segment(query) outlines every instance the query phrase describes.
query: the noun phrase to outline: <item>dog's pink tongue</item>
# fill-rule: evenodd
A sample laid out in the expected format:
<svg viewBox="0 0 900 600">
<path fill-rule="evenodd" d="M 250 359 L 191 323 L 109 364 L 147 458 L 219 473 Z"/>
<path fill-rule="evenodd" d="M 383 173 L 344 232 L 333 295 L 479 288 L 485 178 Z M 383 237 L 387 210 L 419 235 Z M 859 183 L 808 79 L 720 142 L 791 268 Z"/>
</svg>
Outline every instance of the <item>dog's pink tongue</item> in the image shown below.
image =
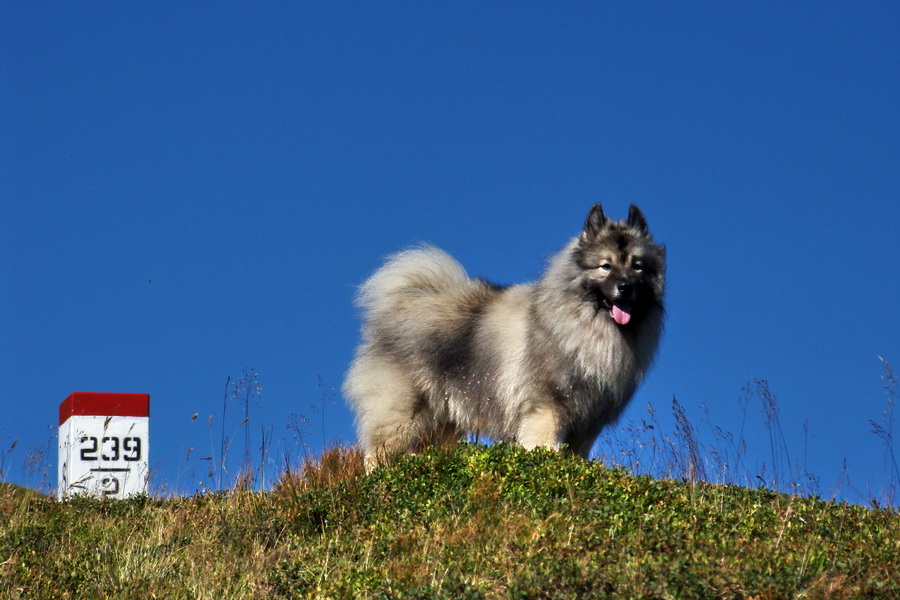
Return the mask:
<svg viewBox="0 0 900 600">
<path fill-rule="evenodd" d="M 625 325 L 629 322 L 631 318 L 631 314 L 623 310 L 619 307 L 615 305 L 613 305 L 611 312 L 614 319 L 617 324 L 621 325 Z"/>
</svg>

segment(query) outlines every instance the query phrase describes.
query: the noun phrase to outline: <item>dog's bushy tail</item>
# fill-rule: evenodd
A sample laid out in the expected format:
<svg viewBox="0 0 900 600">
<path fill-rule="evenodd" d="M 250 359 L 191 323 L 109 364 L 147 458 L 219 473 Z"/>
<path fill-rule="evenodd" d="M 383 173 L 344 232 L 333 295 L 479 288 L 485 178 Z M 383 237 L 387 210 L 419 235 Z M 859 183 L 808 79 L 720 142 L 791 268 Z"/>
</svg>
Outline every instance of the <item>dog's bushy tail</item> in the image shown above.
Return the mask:
<svg viewBox="0 0 900 600">
<path fill-rule="evenodd" d="M 395 309 L 412 299 L 436 295 L 451 289 L 457 289 L 469 283 L 470 279 L 461 265 L 447 253 L 431 245 L 423 244 L 400 252 L 388 257 L 385 264 L 360 286 L 355 301 L 356 306 L 364 310 L 366 320 L 370 320 Z"/>
</svg>

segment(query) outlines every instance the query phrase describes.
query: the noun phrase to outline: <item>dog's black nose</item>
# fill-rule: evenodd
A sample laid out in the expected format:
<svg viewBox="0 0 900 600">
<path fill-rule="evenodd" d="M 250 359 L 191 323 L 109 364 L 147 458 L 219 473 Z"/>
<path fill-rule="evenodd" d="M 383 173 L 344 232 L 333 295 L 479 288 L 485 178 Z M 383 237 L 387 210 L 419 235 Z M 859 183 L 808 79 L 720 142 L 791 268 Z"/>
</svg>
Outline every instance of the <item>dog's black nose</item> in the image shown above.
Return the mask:
<svg viewBox="0 0 900 600">
<path fill-rule="evenodd" d="M 633 284 L 625 281 L 619 281 L 616 285 L 616 289 L 621 296 L 629 296 L 632 292 L 634 287 Z"/>
</svg>

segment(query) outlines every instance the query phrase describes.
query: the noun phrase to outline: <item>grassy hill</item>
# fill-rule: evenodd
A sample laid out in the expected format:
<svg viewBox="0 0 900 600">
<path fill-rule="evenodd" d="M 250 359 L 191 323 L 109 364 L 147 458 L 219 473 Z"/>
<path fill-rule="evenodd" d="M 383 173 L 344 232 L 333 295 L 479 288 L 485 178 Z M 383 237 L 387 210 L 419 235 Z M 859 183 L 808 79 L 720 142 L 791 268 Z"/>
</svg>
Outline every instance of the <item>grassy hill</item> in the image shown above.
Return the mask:
<svg viewBox="0 0 900 600">
<path fill-rule="evenodd" d="M 139 498 L 119 503 L 80 499 L 61 504 L 49 498 L 19 497 L 0 489 L 0 598 L 678 598 L 900 598 L 900 518 L 896 513 L 735 487 L 656 480 L 546 451 L 527 452 L 507 446 L 464 445 L 402 458 L 366 477 L 358 455 L 346 449 L 336 448 L 298 474 L 284 474 L 276 490 L 267 494 L 238 490 L 225 494 L 168 499 Z"/>
<path fill-rule="evenodd" d="M 21 501 L 46 497 L 44 494 L 32 489 L 5 482 L 0 482 L 0 500 L 4 499 L 10 502 L 15 501 Z"/>
</svg>

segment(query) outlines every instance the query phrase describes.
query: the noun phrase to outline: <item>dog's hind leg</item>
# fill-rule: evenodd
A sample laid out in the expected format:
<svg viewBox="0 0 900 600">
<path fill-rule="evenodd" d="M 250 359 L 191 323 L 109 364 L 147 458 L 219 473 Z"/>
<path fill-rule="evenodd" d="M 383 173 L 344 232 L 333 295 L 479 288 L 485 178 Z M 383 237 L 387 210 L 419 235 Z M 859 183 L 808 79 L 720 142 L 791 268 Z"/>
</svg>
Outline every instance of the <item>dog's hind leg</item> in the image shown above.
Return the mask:
<svg viewBox="0 0 900 600">
<path fill-rule="evenodd" d="M 406 371 L 392 360 L 370 355 L 362 354 L 352 364 L 345 383 L 344 391 L 355 411 L 359 445 L 364 453 L 366 468 L 370 471 L 390 455 L 409 450 L 420 434 L 420 428 L 416 414 L 417 410 L 418 396 Z"/>
</svg>

